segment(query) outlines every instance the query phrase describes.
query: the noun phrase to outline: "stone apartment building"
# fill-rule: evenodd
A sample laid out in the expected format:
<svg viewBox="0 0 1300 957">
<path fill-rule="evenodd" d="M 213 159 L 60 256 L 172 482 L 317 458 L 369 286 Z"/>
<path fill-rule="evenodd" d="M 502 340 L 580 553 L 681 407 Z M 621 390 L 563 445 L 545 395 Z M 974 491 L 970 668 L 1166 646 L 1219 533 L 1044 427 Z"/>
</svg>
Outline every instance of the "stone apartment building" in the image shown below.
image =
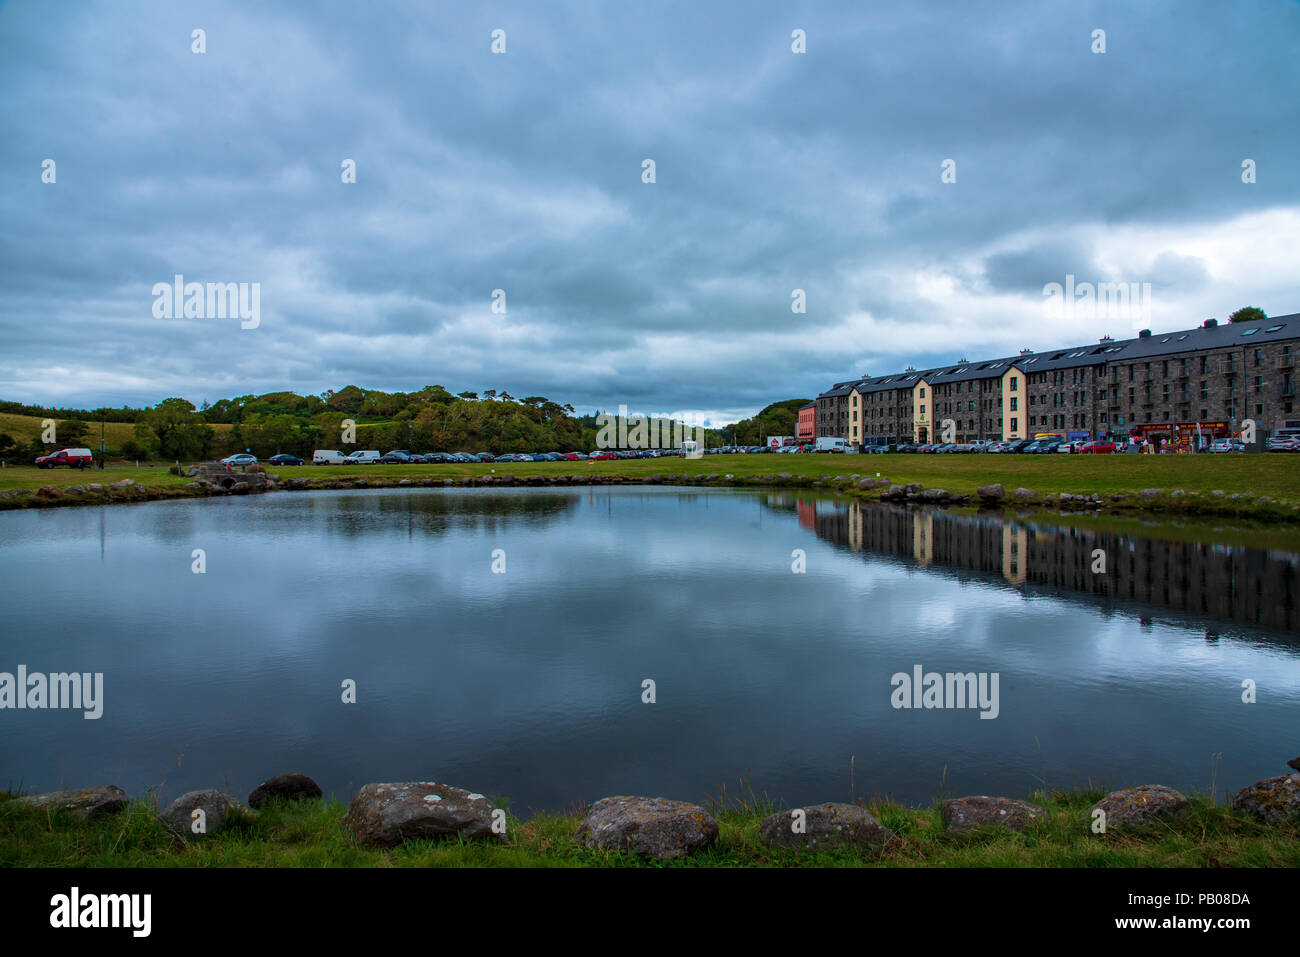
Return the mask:
<svg viewBox="0 0 1300 957">
<path fill-rule="evenodd" d="M 1198 428 L 1203 439 L 1239 433 L 1243 420 L 1254 420 L 1259 440 L 1278 427 L 1300 427 L 1295 407 L 1295 357 L 1300 348 L 1300 313 L 1254 322 L 1230 324 L 1208 320 L 1199 328 L 1156 335 L 1147 330 L 1130 339 L 1103 338 L 1094 344 L 1037 352 L 1023 349 L 1019 355 L 931 368 L 837 383 L 816 398 L 817 435 L 839 436 L 857 445 L 940 441 L 949 419 L 954 441 L 1026 438 L 1047 431 L 1075 438 L 1139 436 L 1184 441 Z"/>
</svg>

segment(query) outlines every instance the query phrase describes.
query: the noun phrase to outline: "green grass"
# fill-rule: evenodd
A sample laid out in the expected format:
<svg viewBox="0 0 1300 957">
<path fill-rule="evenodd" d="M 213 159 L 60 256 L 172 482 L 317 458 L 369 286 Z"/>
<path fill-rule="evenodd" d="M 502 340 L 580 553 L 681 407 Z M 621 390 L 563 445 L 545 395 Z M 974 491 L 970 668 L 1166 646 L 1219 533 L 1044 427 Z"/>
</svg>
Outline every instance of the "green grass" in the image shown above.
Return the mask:
<svg viewBox="0 0 1300 957">
<path fill-rule="evenodd" d="M 1045 494 L 1100 495 L 1108 513 L 1137 512 L 1262 521 L 1293 531 L 1300 522 L 1300 457 L 1278 454 L 1174 456 L 1118 455 L 1101 456 L 933 455 L 724 455 L 690 459 L 675 458 L 589 462 L 374 466 L 305 466 L 274 469 L 283 477 L 307 477 L 316 482 L 347 483 L 360 478 L 372 483 L 395 484 L 401 480 L 578 475 L 619 476 L 630 481 L 671 474 L 698 481 L 714 474 L 719 485 L 757 484 L 807 486 L 824 479 L 823 487 L 848 488 L 848 484 L 828 481 L 836 476 L 883 474 L 898 484 L 916 483 L 973 497 L 978 486 L 1000 482 L 1010 495 L 1020 486 Z M 170 496 L 188 496 L 188 480 L 157 469 L 118 468 L 99 472 L 58 469 L 44 471 L 26 466 L 0 469 L 0 492 L 49 485 L 64 487 L 95 482 L 111 483 L 126 477 Z M 1146 488 L 1180 489 L 1190 494 L 1180 500 L 1163 497 L 1150 501 L 1138 500 L 1137 494 Z M 31 504 L 29 496 L 7 505 Z M 1230 499 L 1237 492 L 1249 494 L 1252 498 Z M 1222 498 L 1209 495 L 1215 489 L 1227 493 Z M 1263 495 L 1270 503 L 1255 501 Z"/>
<path fill-rule="evenodd" d="M 1088 811 L 1103 791 L 1034 793 L 1028 799 L 1048 809 L 1048 817 L 1021 834 L 992 827 L 970 835 L 949 835 L 942 822 L 940 804 L 919 810 L 879 800 L 867 805 L 880 822 L 895 831 L 896 840 L 879 850 L 805 854 L 772 850 L 759 839 L 760 820 L 777 809 L 764 802 L 715 802 L 711 809 L 720 824 L 720 837 L 713 847 L 683 860 L 662 863 L 628 854 L 589 850 L 572 839 L 583 815 L 547 812 L 525 821 L 508 819 L 508 844 L 417 841 L 389 850 L 358 848 L 342 821 L 347 807 L 337 802 L 305 802 L 274 806 L 235 819 L 206 839 L 189 844 L 173 836 L 156 819 L 153 803 L 135 800 L 124 813 L 97 823 L 85 823 L 64 812 L 51 813 L 18 807 L 0 795 L 0 867 L 621 867 L 625 866 L 736 867 L 812 866 L 881 867 L 1300 867 L 1300 829 L 1293 825 L 1266 827 L 1203 796 L 1192 797 L 1194 813 L 1190 819 L 1145 833 L 1093 835 Z"/>
</svg>

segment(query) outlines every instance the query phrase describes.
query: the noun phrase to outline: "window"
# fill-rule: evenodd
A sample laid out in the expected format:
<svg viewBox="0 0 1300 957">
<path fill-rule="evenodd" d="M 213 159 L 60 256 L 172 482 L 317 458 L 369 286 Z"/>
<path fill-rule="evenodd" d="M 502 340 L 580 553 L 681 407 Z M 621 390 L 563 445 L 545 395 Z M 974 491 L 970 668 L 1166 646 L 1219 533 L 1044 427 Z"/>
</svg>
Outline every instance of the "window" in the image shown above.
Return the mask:
<svg viewBox="0 0 1300 957">
<path fill-rule="evenodd" d="M 1285 324 L 1278 324 L 1269 327 L 1264 330 L 1267 333 L 1271 333 L 1279 331 L 1284 328 Z"/>
<path fill-rule="evenodd" d="M 925 399 L 926 395 L 926 389 L 921 387 L 920 392 L 920 397 Z"/>
<path fill-rule="evenodd" d="M 1018 388 L 1018 377 L 1012 376 L 1009 381 L 1009 391 L 1016 391 Z"/>
<path fill-rule="evenodd" d="M 1010 411 L 1018 411 L 1018 401 L 1016 397 L 1012 397 L 1010 400 Z"/>
<path fill-rule="evenodd" d="M 1013 433 L 1018 430 L 1018 417 L 1011 417 L 1010 422 L 1010 428 Z"/>
<path fill-rule="evenodd" d="M 1259 331 L 1258 327 L 1244 330 L 1241 334 L 1243 336 L 1250 336 L 1255 334 Z"/>
</svg>

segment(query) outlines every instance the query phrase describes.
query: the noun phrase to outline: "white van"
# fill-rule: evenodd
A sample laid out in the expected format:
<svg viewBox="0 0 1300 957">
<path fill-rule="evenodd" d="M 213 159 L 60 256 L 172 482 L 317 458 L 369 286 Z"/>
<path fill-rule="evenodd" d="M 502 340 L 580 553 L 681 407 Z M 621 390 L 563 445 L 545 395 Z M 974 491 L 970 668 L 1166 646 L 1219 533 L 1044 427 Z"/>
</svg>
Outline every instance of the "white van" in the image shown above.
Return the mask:
<svg viewBox="0 0 1300 957">
<path fill-rule="evenodd" d="M 314 450 L 312 461 L 313 465 L 336 465 L 345 464 L 345 456 L 340 452 L 336 450 Z"/>
<path fill-rule="evenodd" d="M 380 453 L 376 450 L 359 450 L 348 455 L 344 460 L 344 464 L 377 464 L 380 458 Z"/>
</svg>

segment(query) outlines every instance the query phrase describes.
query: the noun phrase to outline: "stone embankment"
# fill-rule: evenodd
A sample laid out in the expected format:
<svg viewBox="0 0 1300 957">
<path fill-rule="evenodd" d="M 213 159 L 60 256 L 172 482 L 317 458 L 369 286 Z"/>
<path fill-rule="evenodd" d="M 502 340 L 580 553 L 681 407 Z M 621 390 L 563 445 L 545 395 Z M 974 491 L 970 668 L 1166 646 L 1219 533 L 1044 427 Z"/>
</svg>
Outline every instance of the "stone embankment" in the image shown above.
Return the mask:
<svg viewBox="0 0 1300 957">
<path fill-rule="evenodd" d="M 509 843 L 508 815 L 482 794 L 437 782 L 370 783 L 356 791 L 343 822 L 359 847 L 392 848 L 413 840 L 441 839 Z M 706 850 L 719 842 L 719 821 L 697 804 L 661 798 L 623 795 L 604 798 L 590 805 L 572 839 L 585 848 L 629 852 L 649 858 L 671 860 Z M 817 851 L 841 848 L 871 849 L 887 847 L 900 839 L 860 804 L 824 803 L 776 812 L 761 821 L 758 831 L 763 843 L 776 850 Z M 253 790 L 245 806 L 217 788 L 183 793 L 157 814 L 160 821 L 182 841 L 204 840 L 234 816 L 253 814 L 277 801 L 318 801 L 323 797 L 320 787 L 308 776 L 294 772 L 273 777 Z M 1097 833 L 1158 831 L 1186 823 L 1195 815 L 1187 797 L 1164 785 L 1144 785 L 1108 793 L 1079 823 Z M 1045 809 L 1029 802 L 985 794 L 948 799 L 941 808 L 946 830 L 957 837 L 990 828 L 1030 831 L 1048 817 Z M 1237 792 L 1229 806 L 1261 826 L 1300 825 L 1300 757 L 1287 762 L 1294 772 L 1261 780 Z M 114 785 L 66 790 L 17 798 L 16 802 L 53 813 L 61 810 L 83 820 L 96 820 L 123 811 L 129 802 L 125 793 Z"/>
</svg>

